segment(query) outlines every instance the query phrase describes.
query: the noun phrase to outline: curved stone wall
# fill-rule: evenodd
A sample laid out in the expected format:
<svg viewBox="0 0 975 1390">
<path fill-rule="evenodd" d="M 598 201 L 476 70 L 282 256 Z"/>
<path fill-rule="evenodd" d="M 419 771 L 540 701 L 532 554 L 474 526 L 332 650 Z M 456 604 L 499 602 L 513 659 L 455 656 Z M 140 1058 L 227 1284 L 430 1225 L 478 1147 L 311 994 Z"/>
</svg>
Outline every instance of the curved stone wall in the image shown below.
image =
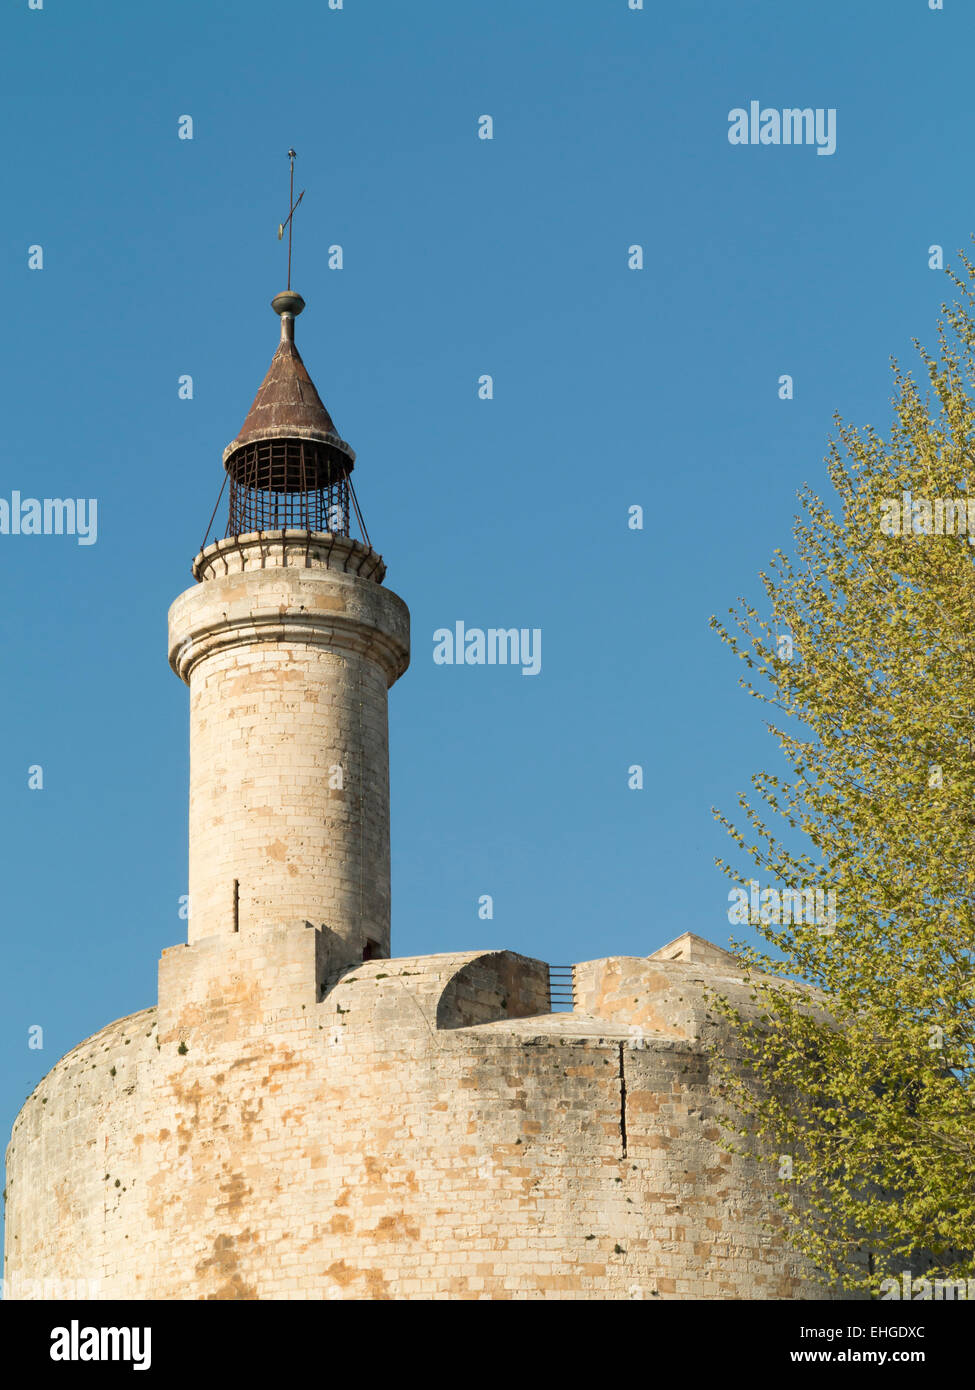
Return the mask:
<svg viewBox="0 0 975 1390">
<path fill-rule="evenodd" d="M 309 1299 L 438 1298 L 817 1298 L 829 1296 L 765 1226 L 778 1220 L 767 1171 L 721 1150 L 702 1044 L 709 1024 L 701 993 L 704 982 L 720 977 L 734 992 L 736 980 L 698 962 L 611 960 L 578 968 L 589 1010 L 548 1015 L 546 966 L 503 951 L 374 961 L 329 976 L 329 953 L 319 931 L 296 923 L 173 948 L 162 956 L 159 1005 L 111 1025 L 61 1060 L 22 1109 L 7 1154 L 7 1295 L 30 1279 L 92 1280 L 100 1298 Z M 639 977 L 660 979 L 682 1011 L 673 1029 L 664 1015 L 631 1023 L 619 1001 Z"/>
<path fill-rule="evenodd" d="M 275 546 L 263 537 L 210 547 L 208 578 L 176 599 L 170 611 L 170 662 L 190 687 L 189 933 L 191 942 L 278 920 L 305 919 L 346 944 L 345 961 L 361 960 L 368 943 L 371 953 L 388 957 L 390 921 L 389 804 L 387 689 L 409 664 L 409 617 L 404 603 L 372 578 L 358 577 L 354 566 L 373 555 L 349 540 Z"/>
</svg>

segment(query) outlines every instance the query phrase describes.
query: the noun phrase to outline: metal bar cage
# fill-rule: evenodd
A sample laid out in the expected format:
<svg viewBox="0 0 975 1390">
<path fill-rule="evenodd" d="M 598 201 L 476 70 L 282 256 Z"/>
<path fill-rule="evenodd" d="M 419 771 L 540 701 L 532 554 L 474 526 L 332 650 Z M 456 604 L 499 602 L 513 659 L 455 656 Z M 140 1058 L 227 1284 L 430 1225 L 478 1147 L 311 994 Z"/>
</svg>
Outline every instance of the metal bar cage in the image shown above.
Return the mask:
<svg viewBox="0 0 975 1390">
<path fill-rule="evenodd" d="M 336 463 L 329 450 L 312 442 L 290 439 L 262 441 L 244 446 L 234 456 L 229 466 L 230 490 L 226 537 L 232 537 L 261 531 L 289 529 L 323 532 L 350 537 L 350 483 L 346 469 Z"/>
</svg>

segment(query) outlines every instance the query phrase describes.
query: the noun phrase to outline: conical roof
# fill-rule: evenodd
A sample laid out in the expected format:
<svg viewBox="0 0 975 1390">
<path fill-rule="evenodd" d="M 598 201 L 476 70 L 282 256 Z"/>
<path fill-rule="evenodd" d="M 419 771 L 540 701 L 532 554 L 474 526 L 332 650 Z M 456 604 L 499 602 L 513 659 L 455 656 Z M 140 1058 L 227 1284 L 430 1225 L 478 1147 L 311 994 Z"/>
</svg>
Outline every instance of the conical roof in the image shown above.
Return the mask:
<svg viewBox="0 0 975 1390">
<path fill-rule="evenodd" d="M 347 466 L 351 467 L 355 456 L 349 445 L 339 437 L 329 413 L 321 399 L 294 342 L 294 317 L 305 307 L 301 296 L 288 291 L 275 297 L 271 305 L 281 317 L 281 339 L 240 431 L 223 452 L 224 465 L 228 466 L 232 455 L 245 446 L 262 441 L 277 439 L 318 442 L 346 457 Z"/>
</svg>

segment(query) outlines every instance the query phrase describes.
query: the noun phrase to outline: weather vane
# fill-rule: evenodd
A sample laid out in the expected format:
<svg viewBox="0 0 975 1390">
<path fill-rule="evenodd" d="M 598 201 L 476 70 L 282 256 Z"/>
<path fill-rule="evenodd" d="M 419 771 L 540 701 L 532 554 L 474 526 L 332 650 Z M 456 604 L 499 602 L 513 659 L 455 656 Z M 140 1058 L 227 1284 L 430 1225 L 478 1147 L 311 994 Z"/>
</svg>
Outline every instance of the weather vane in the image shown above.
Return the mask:
<svg viewBox="0 0 975 1390">
<path fill-rule="evenodd" d="M 299 195 L 297 200 L 294 199 L 294 161 L 297 156 L 294 149 L 290 148 L 288 152 L 290 163 L 290 175 L 289 214 L 285 221 L 278 226 L 278 240 L 282 239 L 286 226 L 288 230 L 288 267 L 287 290 L 290 291 L 292 248 L 292 224 L 293 216 L 304 195 L 304 189 Z"/>
</svg>

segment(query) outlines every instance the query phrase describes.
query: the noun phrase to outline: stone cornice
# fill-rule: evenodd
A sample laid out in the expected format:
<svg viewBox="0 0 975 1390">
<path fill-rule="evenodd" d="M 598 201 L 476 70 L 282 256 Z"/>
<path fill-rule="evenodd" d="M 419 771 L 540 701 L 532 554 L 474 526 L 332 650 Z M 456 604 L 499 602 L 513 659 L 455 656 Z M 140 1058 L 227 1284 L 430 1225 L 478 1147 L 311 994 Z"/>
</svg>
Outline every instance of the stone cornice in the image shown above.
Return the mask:
<svg viewBox="0 0 975 1390">
<path fill-rule="evenodd" d="M 325 533 L 289 529 L 254 533 L 238 537 L 230 537 L 214 542 L 195 557 L 192 568 L 193 576 L 201 583 L 230 573 L 269 568 L 324 568 L 352 574 L 381 583 L 387 570 L 382 555 L 352 538 Z"/>
<path fill-rule="evenodd" d="M 238 619 L 228 618 L 194 629 L 191 635 L 174 643 L 168 656 L 172 668 L 187 684 L 195 667 L 206 658 L 229 648 L 254 643 L 285 643 L 319 647 L 331 651 L 354 653 L 373 661 L 383 669 L 389 686 L 404 673 L 409 663 L 408 647 L 394 635 L 384 632 L 368 623 L 345 615 L 279 614 L 252 614 Z"/>
<path fill-rule="evenodd" d="M 227 649 L 254 644 L 302 645 L 361 656 L 379 665 L 391 686 L 409 665 L 409 612 L 400 598 L 390 590 L 357 574 L 312 563 L 308 568 L 281 564 L 227 572 L 185 591 L 172 605 L 169 616 L 169 658 L 172 669 L 187 683 L 200 662 Z"/>
</svg>

